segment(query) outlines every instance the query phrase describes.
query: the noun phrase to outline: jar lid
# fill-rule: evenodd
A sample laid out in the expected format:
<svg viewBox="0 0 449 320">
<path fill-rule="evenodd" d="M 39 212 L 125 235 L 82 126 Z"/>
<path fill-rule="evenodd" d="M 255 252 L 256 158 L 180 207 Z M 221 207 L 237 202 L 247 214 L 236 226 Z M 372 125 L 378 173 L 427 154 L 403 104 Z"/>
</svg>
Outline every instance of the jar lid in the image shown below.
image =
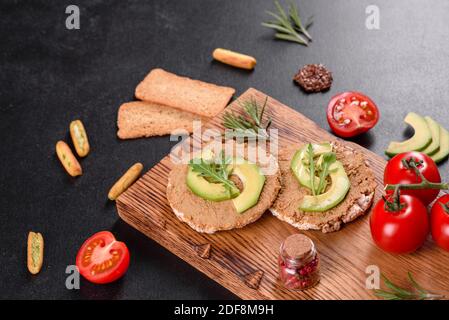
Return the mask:
<svg viewBox="0 0 449 320">
<path fill-rule="evenodd" d="M 293 234 L 288 237 L 284 242 L 282 248 L 284 252 L 289 258 L 297 260 L 298 259 L 302 259 L 310 255 L 311 251 L 313 251 L 314 245 L 310 238 L 302 234 Z"/>
</svg>

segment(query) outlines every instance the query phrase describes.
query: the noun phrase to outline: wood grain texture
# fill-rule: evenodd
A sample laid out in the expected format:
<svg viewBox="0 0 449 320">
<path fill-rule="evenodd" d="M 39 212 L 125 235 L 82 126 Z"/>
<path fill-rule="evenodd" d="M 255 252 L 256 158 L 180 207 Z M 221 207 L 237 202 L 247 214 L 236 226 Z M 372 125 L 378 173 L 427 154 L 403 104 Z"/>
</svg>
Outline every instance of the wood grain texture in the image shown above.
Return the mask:
<svg viewBox="0 0 449 320">
<path fill-rule="evenodd" d="M 290 291 L 282 287 L 277 278 L 277 257 L 280 244 L 289 235 L 300 231 L 276 218 L 268 212 L 258 221 L 242 229 L 217 233 L 211 235 L 198 233 L 177 219 L 167 202 L 165 194 L 168 174 L 173 165 L 168 156 L 149 171 L 116 200 L 118 212 L 122 219 L 243 299 L 374 299 L 373 291 L 365 289 L 366 269 L 370 264 L 378 266 L 381 272 L 400 285 L 407 286 L 406 273 L 410 270 L 415 276 L 416 280 L 426 288 L 449 296 L 449 274 L 446 269 L 449 264 L 449 254 L 440 249 L 429 239 L 421 249 L 410 255 L 393 255 L 383 252 L 374 245 L 370 235 L 368 214 L 345 226 L 338 232 L 324 234 L 319 231 L 309 231 L 303 232 L 314 241 L 321 256 L 321 282 L 315 287 L 302 292 Z M 339 140 L 301 114 L 269 97 L 267 113 L 273 120 L 272 128 L 278 128 L 280 147 L 302 141 L 318 142 L 325 140 Z M 382 179 L 385 159 L 353 143 L 347 142 L 350 146 L 363 152 L 375 173 L 378 185 L 375 201 L 382 195 Z M 244 100 L 253 97 L 262 103 L 267 95 L 251 88 L 238 99 Z M 221 128 L 221 115 L 206 124 L 204 128 Z M 227 109 L 240 112 L 241 106 L 234 101 Z M 205 248 L 209 248 L 207 254 L 202 254 Z"/>
</svg>

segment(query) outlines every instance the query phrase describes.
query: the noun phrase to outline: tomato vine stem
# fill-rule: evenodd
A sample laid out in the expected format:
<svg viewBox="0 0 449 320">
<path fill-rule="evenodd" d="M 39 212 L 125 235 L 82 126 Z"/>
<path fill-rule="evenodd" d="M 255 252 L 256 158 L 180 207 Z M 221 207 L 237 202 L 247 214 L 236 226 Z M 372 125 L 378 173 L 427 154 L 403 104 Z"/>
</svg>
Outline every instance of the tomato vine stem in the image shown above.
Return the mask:
<svg viewBox="0 0 449 320">
<path fill-rule="evenodd" d="M 402 162 L 403 166 L 407 169 L 412 169 L 417 177 L 421 179 L 421 183 L 407 184 L 387 184 L 383 190 L 394 190 L 392 197 L 388 199 L 384 196 L 383 197 L 385 204 L 385 210 L 392 212 L 397 212 L 402 210 L 405 205 L 400 202 L 400 191 L 403 190 L 435 189 L 442 189 L 446 190 L 449 189 L 449 183 L 437 183 L 431 182 L 425 178 L 421 171 L 419 170 L 418 166 L 424 163 L 421 161 L 417 161 L 412 158 L 407 159 L 403 159 Z M 449 212 L 449 207 L 443 204 L 443 208 Z"/>
<path fill-rule="evenodd" d="M 449 189 L 449 184 L 447 183 L 436 183 L 428 182 L 427 180 L 420 183 L 414 184 L 387 184 L 385 188 L 385 190 L 393 190 L 397 188 L 397 187 L 402 190 L 409 190 L 430 189 L 436 189 L 445 190 Z"/>
<path fill-rule="evenodd" d="M 409 169 L 413 169 L 416 175 L 421 179 L 421 183 L 409 184 L 388 184 L 385 186 L 385 190 L 394 190 L 398 188 L 402 190 L 408 190 L 431 189 L 436 189 L 445 190 L 449 189 L 449 183 L 436 183 L 428 181 L 424 176 L 421 171 L 419 171 L 418 165 L 422 165 L 422 161 L 417 161 L 411 158 L 407 160 L 405 158 L 402 162 L 405 168 Z"/>
</svg>

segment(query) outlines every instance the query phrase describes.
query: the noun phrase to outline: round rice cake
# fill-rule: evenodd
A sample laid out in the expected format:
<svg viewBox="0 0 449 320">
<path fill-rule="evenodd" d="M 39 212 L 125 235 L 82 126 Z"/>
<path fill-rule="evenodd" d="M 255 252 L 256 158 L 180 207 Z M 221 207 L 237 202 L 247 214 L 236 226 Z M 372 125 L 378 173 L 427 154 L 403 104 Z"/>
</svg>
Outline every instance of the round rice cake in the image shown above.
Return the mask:
<svg viewBox="0 0 449 320">
<path fill-rule="evenodd" d="M 290 168 L 290 163 L 294 154 L 301 146 L 287 149 L 280 152 L 278 160 L 281 173 L 281 190 L 275 202 L 270 210 L 275 216 L 301 230 L 320 230 L 324 233 L 338 231 L 341 227 L 343 223 L 347 223 L 366 213 L 370 207 L 373 201 L 376 185 L 374 174 L 364 157 L 363 154 L 339 142 L 332 142 L 337 158 L 343 165 L 350 181 L 351 187 L 345 198 L 339 205 L 325 212 L 306 212 L 298 209 L 303 196 L 312 194 L 310 190 L 300 185 Z"/>
<path fill-rule="evenodd" d="M 230 230 L 243 227 L 257 220 L 271 207 L 277 196 L 280 189 L 280 171 L 277 162 L 271 154 L 270 157 L 275 165 L 275 169 L 273 173 L 265 176 L 265 182 L 257 203 L 252 207 L 242 213 L 238 213 L 233 204 L 232 200 L 228 200 L 217 202 L 206 200 L 194 194 L 185 183 L 189 165 L 185 164 L 176 164 L 170 173 L 167 188 L 167 199 L 173 211 L 178 219 L 186 223 L 193 229 L 199 232 L 206 233 L 212 233 L 223 230 Z M 236 186 L 241 187 L 240 181 L 236 181 Z"/>
</svg>

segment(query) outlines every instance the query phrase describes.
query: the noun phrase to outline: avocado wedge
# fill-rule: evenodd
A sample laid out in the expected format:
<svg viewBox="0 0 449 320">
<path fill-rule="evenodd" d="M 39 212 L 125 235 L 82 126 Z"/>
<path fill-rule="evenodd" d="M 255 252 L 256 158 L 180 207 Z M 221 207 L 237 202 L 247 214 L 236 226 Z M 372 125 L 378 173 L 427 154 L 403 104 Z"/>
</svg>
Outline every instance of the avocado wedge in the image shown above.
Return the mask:
<svg viewBox="0 0 449 320">
<path fill-rule="evenodd" d="M 341 162 L 337 161 L 330 166 L 330 171 L 331 185 L 328 190 L 324 193 L 316 196 L 308 195 L 304 196 L 300 204 L 299 209 L 304 211 L 311 212 L 323 212 L 328 210 L 338 205 L 345 197 L 350 188 L 350 183 L 349 179 Z"/>
<path fill-rule="evenodd" d="M 224 185 L 217 183 L 212 183 L 208 181 L 198 173 L 193 171 L 193 170 L 190 166 L 186 178 L 186 183 L 189 188 L 193 193 L 202 198 L 212 201 L 221 201 L 228 200 L 240 193 L 238 189 L 234 190 L 230 190 L 224 187 Z"/>
<path fill-rule="evenodd" d="M 234 158 L 229 168 L 230 175 L 235 175 L 239 178 L 243 185 L 243 190 L 240 192 L 236 187 L 232 189 L 225 188 L 223 184 L 210 182 L 190 167 L 189 168 L 186 179 L 186 184 L 193 193 L 206 200 L 218 202 L 232 199 L 233 205 L 238 213 L 242 213 L 253 206 L 257 203 L 265 182 L 265 178 L 258 165 L 249 162 L 243 159 L 238 158 Z"/>
<path fill-rule="evenodd" d="M 243 212 L 257 204 L 260 195 L 264 186 L 265 181 L 265 177 L 258 166 L 254 164 L 247 161 L 242 161 L 238 164 L 234 166 L 232 170 L 232 174 L 237 176 L 241 181 L 243 185 L 243 189 L 239 195 L 232 200 L 235 208 L 238 213 L 243 213 Z"/>
<path fill-rule="evenodd" d="M 431 117 L 428 116 L 424 117 L 424 118 L 427 123 L 431 133 L 432 138 L 432 142 L 424 149 L 420 152 L 422 152 L 430 156 L 431 155 L 435 154 L 439 150 L 440 146 L 440 125 L 434 120 Z"/>
<path fill-rule="evenodd" d="M 306 159 L 307 155 L 307 144 L 305 146 L 299 149 L 295 154 L 291 161 L 290 167 L 293 173 L 301 185 L 307 188 L 311 189 L 310 172 L 306 165 L 305 167 L 302 162 Z M 317 144 L 312 144 L 313 152 L 315 157 L 319 156 L 332 151 L 332 145 L 328 142 Z M 319 178 L 315 176 L 315 181 L 314 185 L 317 186 L 319 183 Z"/>
<path fill-rule="evenodd" d="M 444 160 L 449 154 L 449 132 L 444 128 L 440 125 L 440 147 L 438 151 L 434 154 L 430 156 L 436 163 L 438 163 Z"/>
<path fill-rule="evenodd" d="M 410 112 L 403 121 L 412 127 L 415 131 L 414 136 L 407 140 L 400 142 L 391 142 L 386 151 L 385 150 L 386 155 L 392 157 L 396 155 L 404 152 L 413 151 L 422 151 L 431 144 L 432 140 L 432 135 L 426 120 L 422 117 L 414 112 Z"/>
</svg>

